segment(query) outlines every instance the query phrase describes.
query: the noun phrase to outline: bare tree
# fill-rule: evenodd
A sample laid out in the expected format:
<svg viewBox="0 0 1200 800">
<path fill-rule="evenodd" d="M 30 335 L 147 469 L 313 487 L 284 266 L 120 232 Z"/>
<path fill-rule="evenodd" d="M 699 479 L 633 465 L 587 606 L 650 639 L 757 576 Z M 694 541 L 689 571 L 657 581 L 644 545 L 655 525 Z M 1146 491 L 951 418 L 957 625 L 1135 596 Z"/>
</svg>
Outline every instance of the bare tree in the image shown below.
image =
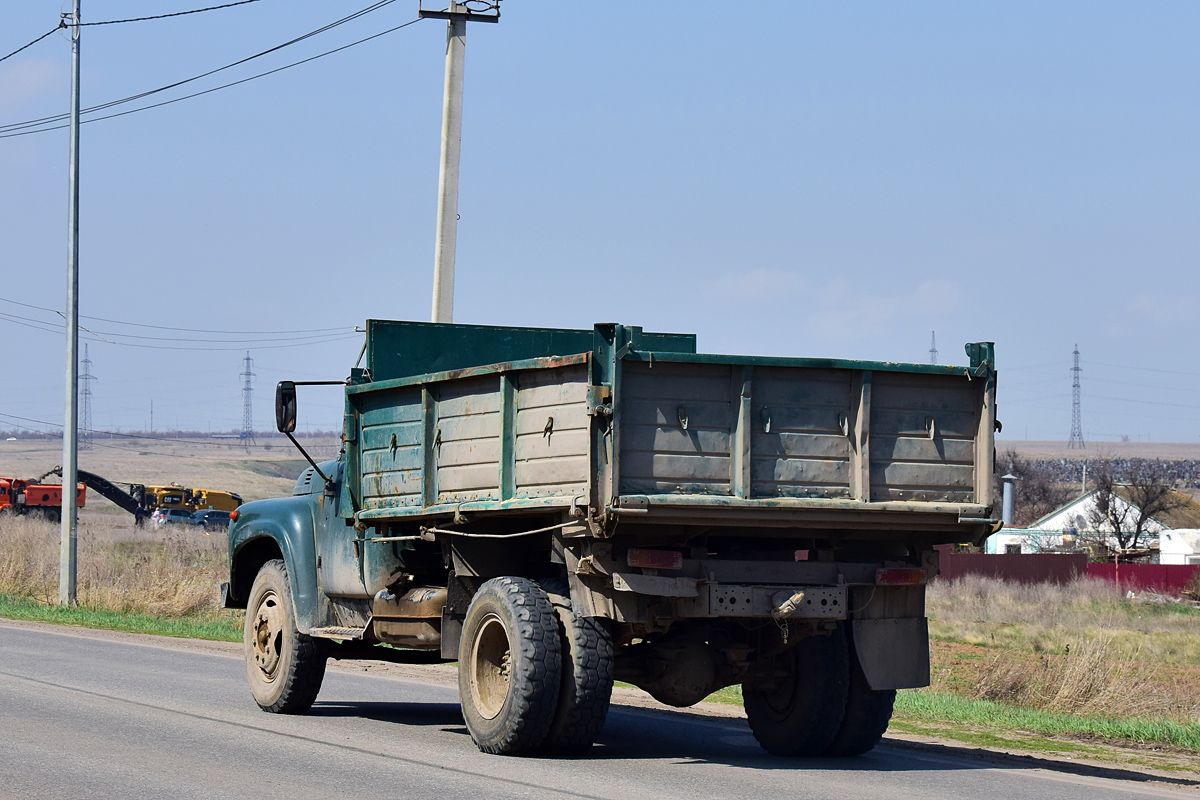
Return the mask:
<svg viewBox="0 0 1200 800">
<path fill-rule="evenodd" d="M 1058 481 L 1053 468 L 1049 465 L 1024 458 L 1010 447 L 999 456 L 997 463 L 995 497 L 1002 497 L 1001 475 L 1011 473 L 1018 478 L 1015 490 L 1014 516 L 1013 525 L 1024 527 L 1060 508 L 1075 497 L 1071 486 Z"/>
<path fill-rule="evenodd" d="M 1174 490 L 1167 474 L 1167 466 L 1160 460 L 1131 460 L 1124 463 L 1123 470 L 1113 459 L 1102 459 L 1091 463 L 1091 476 L 1095 489 L 1095 504 L 1091 514 L 1092 526 L 1098 529 L 1109 527 L 1120 549 L 1136 549 L 1140 544 L 1148 523 L 1155 517 L 1186 505 L 1186 498 Z"/>
</svg>

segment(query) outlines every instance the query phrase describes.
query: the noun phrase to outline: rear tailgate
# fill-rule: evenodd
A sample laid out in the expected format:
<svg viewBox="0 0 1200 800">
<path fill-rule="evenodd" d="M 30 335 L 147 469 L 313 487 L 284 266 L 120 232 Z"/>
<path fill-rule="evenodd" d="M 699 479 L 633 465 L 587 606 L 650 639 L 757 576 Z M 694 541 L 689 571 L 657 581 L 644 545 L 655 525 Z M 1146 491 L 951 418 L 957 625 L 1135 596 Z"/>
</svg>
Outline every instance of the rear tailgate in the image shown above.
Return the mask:
<svg viewBox="0 0 1200 800">
<path fill-rule="evenodd" d="M 969 367 L 669 354 L 629 353 L 623 358 L 615 392 L 615 448 L 619 454 L 613 476 L 617 512 L 656 516 L 689 507 L 725 509 L 730 516 L 770 509 L 780 524 L 793 524 L 807 512 L 838 509 L 872 512 L 880 522 L 899 512 L 935 514 L 943 525 L 959 526 L 958 518 L 977 523 L 990 514 L 996 382 L 988 344 Z M 842 516 L 847 526 L 859 524 L 861 516 Z M 817 514 L 812 521 L 828 524 L 826 514 Z M 801 514 L 779 514 L 786 508 Z"/>
</svg>

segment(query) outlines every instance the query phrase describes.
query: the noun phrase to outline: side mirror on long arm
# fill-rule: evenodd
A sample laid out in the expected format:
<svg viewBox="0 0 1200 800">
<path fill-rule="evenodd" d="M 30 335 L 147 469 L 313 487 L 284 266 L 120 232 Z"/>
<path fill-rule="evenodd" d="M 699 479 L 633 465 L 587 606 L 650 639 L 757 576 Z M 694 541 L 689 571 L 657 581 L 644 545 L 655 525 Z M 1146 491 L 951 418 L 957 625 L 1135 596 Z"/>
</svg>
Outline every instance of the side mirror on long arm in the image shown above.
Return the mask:
<svg viewBox="0 0 1200 800">
<path fill-rule="evenodd" d="M 296 386 L 294 382 L 285 380 L 278 383 L 275 402 L 275 409 L 277 428 L 279 432 L 287 434 L 295 431 L 298 416 Z"/>
<path fill-rule="evenodd" d="M 277 430 L 287 436 L 313 468 L 316 473 L 325 481 L 327 491 L 331 483 L 331 479 L 323 473 L 312 458 L 292 435 L 296 428 L 298 412 L 296 385 L 345 385 L 345 381 L 308 381 L 298 382 L 285 380 L 278 383 L 276 394 L 276 416 Z"/>
</svg>

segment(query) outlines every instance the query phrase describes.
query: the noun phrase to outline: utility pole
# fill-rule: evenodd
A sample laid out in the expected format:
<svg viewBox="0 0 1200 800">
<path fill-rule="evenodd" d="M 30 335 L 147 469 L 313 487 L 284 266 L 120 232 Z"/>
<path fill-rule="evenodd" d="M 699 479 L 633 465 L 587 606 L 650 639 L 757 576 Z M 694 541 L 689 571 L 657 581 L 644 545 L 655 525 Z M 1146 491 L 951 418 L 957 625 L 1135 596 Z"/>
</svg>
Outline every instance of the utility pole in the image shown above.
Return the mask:
<svg viewBox="0 0 1200 800">
<path fill-rule="evenodd" d="M 69 28 L 72 46 L 72 92 L 70 118 L 68 253 L 66 312 L 66 369 L 62 477 L 63 481 L 60 550 L 59 605 L 75 605 L 77 601 L 77 537 L 78 375 L 78 323 L 79 169 L 81 0 L 75 0 Z"/>
<path fill-rule="evenodd" d="M 458 191 L 461 143 L 462 105 L 465 59 L 466 24 L 471 21 L 499 22 L 499 0 L 473 3 L 484 6 L 483 13 L 470 10 L 469 3 L 451 2 L 447 11 L 419 10 L 419 17 L 448 20 L 439 184 L 432 312 L 432 322 L 453 322 L 454 277 L 458 210 Z"/>
</svg>

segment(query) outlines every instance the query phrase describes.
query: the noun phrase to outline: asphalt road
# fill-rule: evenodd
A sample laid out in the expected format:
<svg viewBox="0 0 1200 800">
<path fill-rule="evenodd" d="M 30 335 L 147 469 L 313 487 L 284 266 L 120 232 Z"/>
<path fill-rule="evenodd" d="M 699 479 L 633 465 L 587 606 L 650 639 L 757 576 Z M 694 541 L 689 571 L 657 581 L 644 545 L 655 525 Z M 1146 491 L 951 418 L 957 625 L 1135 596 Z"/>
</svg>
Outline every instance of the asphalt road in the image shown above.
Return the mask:
<svg viewBox="0 0 1200 800">
<path fill-rule="evenodd" d="M 820 798 L 890 800 L 894 798 L 1043 798 L 1091 800 L 1135 796 L 1197 796 L 1134 782 L 1068 774 L 885 746 L 860 759 L 803 761 L 771 758 L 758 748 L 743 721 L 699 718 L 614 706 L 599 744 L 584 759 L 505 758 L 480 754 L 467 736 L 452 688 L 393 678 L 330 672 L 314 711 L 298 718 L 259 712 L 249 695 L 240 658 L 0 624 L 0 798 L 359 798 L 607 798 L 614 800 L 689 798 Z"/>
</svg>

